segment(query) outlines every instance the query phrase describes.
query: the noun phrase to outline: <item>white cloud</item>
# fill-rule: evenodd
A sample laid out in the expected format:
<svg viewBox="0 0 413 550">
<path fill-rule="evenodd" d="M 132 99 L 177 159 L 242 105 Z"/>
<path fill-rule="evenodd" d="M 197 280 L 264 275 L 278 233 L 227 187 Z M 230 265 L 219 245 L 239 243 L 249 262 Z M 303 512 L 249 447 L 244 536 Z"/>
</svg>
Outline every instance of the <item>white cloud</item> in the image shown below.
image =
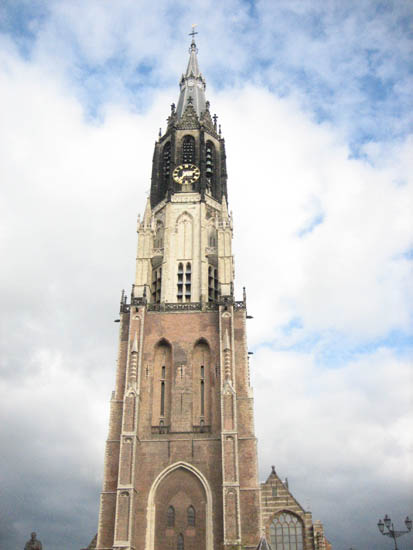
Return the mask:
<svg viewBox="0 0 413 550">
<path fill-rule="evenodd" d="M 224 128 L 227 141 L 230 182 L 230 204 L 235 214 L 235 231 L 240 237 L 236 241 L 238 280 L 247 281 L 253 308 L 259 308 L 259 317 L 267 310 L 252 341 L 258 343 L 270 338 L 276 326 L 298 316 L 308 331 L 338 331 L 355 342 L 383 337 L 392 330 L 409 330 L 411 304 L 407 299 L 411 264 L 401 255 L 412 247 L 412 180 L 411 145 L 408 141 L 388 151 L 386 166 L 376 166 L 365 160 L 349 158 L 348 149 L 339 141 L 332 127 L 327 125 L 320 126 L 309 120 L 292 101 L 275 99 L 270 93 L 254 88 L 238 89 L 229 100 L 224 94 L 217 99 L 218 110 L 224 114 Z M 312 231 L 299 237 L 300 230 L 319 215 L 324 219 Z M 272 308 L 267 308 L 269 293 Z"/>
<path fill-rule="evenodd" d="M 413 474 L 410 456 L 412 446 L 411 373 L 411 362 L 385 349 L 360 356 L 339 368 L 326 371 L 318 365 L 314 353 L 272 352 L 269 348 L 259 350 L 253 358 L 253 367 L 256 403 L 256 429 L 259 440 L 260 472 L 262 480 L 267 476 L 271 464 L 275 464 L 280 475 L 289 477 L 291 490 L 305 507 L 310 500 L 314 517 L 323 519 L 335 548 L 346 549 L 351 541 L 357 540 L 366 547 L 380 547 L 373 534 L 378 517 L 388 510 L 402 518 L 410 499 L 409 490 Z M 332 520 L 338 515 L 341 520 Z M 334 521 L 334 531 L 330 530 Z"/>
<path fill-rule="evenodd" d="M 9 460 L 7 495 L 14 509 L 3 514 L 3 529 L 8 546 L 21 544 L 22 533 L 31 532 L 33 515 L 49 537 L 47 548 L 57 547 L 65 527 L 82 522 L 73 545 L 86 544 L 94 533 L 109 397 L 115 375 L 117 302 L 120 289 L 133 281 L 136 217 L 143 209 L 149 187 L 153 141 L 179 91 L 176 86 L 153 95 L 146 88 L 135 94 L 150 110 L 132 108 L 123 77 L 151 52 L 157 59 L 156 75 L 179 75 L 186 63 L 181 37 L 165 52 L 165 44 L 174 24 L 166 7 L 155 7 L 145 18 L 133 3 L 123 3 L 119 11 L 105 11 L 99 3 L 53 6 L 53 16 L 43 24 L 30 60 L 23 61 L 5 39 L 0 60 L 0 102 L 5 105 L 0 132 L 0 170 L 2 175 L 1 236 L 3 263 L 0 273 L 2 293 L 2 411 L 9 421 L 3 425 Z M 363 147 L 364 158 L 350 159 L 346 132 L 334 123 L 316 125 L 310 111 L 303 112 L 300 93 L 280 99 L 258 85 L 231 87 L 219 92 L 207 87 L 213 111 L 219 113 L 227 143 L 230 206 L 234 212 L 237 285 L 247 284 L 249 312 L 255 315 L 249 326 L 250 345 L 257 349 L 253 361 L 262 478 L 271 463 L 293 482 L 293 491 L 304 505 L 310 497 L 315 515 L 326 523 L 329 535 L 344 550 L 348 528 L 371 547 L 371 539 L 360 517 L 374 525 L 388 505 L 405 515 L 410 428 L 408 362 L 402 354 L 384 347 L 389 334 L 408 331 L 412 302 L 408 287 L 412 264 L 402 254 L 411 248 L 412 139 L 371 143 Z M 181 27 L 194 22 L 213 27 L 199 55 L 205 76 L 230 59 L 235 72 L 246 68 L 253 54 L 244 46 L 251 37 L 251 22 L 245 7 L 236 2 L 219 9 L 201 2 L 180 21 Z M 124 49 L 126 71 L 119 76 L 97 120 L 92 120 L 80 100 L 82 83 L 67 76 L 74 70 L 78 46 L 94 69 Z M 28 495 L 55 485 L 79 505 L 56 510 L 62 517 L 55 530 L 48 519 L 56 501 L 41 505 Z M 321 58 L 326 80 L 335 76 L 319 43 L 313 42 L 313 57 Z M 296 48 L 291 54 L 311 48 L 302 36 L 295 36 Z M 228 18 L 245 33 L 236 42 Z M 340 75 L 356 70 L 350 55 Z M 328 351 L 329 370 L 319 358 Z M 359 495 L 347 502 L 342 496 L 350 493 Z M 364 347 L 364 354 L 355 354 L 354 347 Z M 65 46 L 67 26 L 72 36 Z M 254 29 L 257 50 L 262 46 Z M 343 101 L 351 100 L 346 88 Z M 217 34 L 222 42 L 211 44 Z M 97 88 L 103 81 L 96 75 Z"/>
</svg>

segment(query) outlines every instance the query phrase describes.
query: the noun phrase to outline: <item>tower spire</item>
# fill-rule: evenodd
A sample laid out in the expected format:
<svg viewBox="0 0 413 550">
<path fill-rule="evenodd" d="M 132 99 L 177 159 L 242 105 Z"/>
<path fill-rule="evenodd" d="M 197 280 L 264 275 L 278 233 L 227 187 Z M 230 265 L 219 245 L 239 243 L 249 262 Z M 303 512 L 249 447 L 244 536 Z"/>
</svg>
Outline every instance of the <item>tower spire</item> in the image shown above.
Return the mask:
<svg viewBox="0 0 413 550">
<path fill-rule="evenodd" d="M 179 120 L 188 104 L 191 103 L 188 98 L 192 98 L 192 105 L 198 117 L 206 110 L 206 102 L 205 93 L 206 83 L 200 71 L 197 57 L 198 49 L 195 40 L 195 35 L 199 33 L 195 31 L 195 23 L 192 27 L 192 32 L 189 34 L 192 38 L 189 50 L 189 58 L 187 68 L 185 74 L 182 75 L 180 82 L 180 95 L 177 110 L 177 116 Z"/>
</svg>

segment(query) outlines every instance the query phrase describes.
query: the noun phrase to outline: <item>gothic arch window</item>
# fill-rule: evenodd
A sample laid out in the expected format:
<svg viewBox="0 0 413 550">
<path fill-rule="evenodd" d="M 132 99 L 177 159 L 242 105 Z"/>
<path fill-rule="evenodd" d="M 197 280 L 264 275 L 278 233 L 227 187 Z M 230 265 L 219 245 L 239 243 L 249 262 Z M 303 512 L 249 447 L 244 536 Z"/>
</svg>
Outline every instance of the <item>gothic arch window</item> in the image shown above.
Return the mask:
<svg viewBox="0 0 413 550">
<path fill-rule="evenodd" d="M 171 169 L 171 143 L 172 142 L 168 141 L 163 148 L 162 155 L 162 187 L 163 195 L 166 191 Z"/>
<path fill-rule="evenodd" d="M 187 522 L 188 526 L 195 527 L 195 510 L 193 506 L 191 505 L 190 505 L 187 510 Z"/>
<path fill-rule="evenodd" d="M 153 380 L 152 378 L 153 390 L 152 417 L 152 424 L 154 433 L 167 433 L 169 428 L 171 408 L 171 388 L 172 384 L 171 375 L 171 368 L 172 352 L 170 344 L 163 339 L 155 346 L 154 355 Z"/>
<path fill-rule="evenodd" d="M 167 511 L 167 527 L 174 527 L 175 523 L 175 510 L 173 506 L 169 506 L 168 510 Z"/>
<path fill-rule="evenodd" d="M 177 302 L 182 302 L 183 300 L 183 295 L 184 275 L 184 271 L 183 264 L 181 261 L 178 265 L 177 278 Z"/>
<path fill-rule="evenodd" d="M 303 550 L 304 546 L 303 527 L 302 521 L 296 516 L 287 512 L 282 512 L 275 516 L 270 526 L 270 543 L 273 549 L 274 550 Z"/>
<path fill-rule="evenodd" d="M 185 164 L 195 164 L 195 141 L 194 137 L 190 135 L 186 135 L 183 139 L 182 146 L 182 162 Z"/>
<path fill-rule="evenodd" d="M 206 166 L 206 176 L 209 187 L 212 188 L 215 182 L 216 176 L 216 157 L 215 146 L 211 141 L 207 141 L 206 144 L 205 156 Z"/>
<path fill-rule="evenodd" d="M 181 532 L 178 537 L 177 546 L 177 550 L 184 550 L 184 538 Z"/>
<path fill-rule="evenodd" d="M 196 430 L 203 432 L 209 428 L 211 424 L 211 396 L 212 388 L 211 367 L 210 363 L 211 355 L 210 348 L 207 342 L 203 339 L 197 341 L 194 347 L 192 363 L 193 375 L 193 424 Z"/>
<path fill-rule="evenodd" d="M 178 263 L 177 280 L 177 302 L 191 302 L 191 282 L 192 280 L 191 263 L 187 262 L 184 269 L 184 264 L 181 262 Z"/>
</svg>

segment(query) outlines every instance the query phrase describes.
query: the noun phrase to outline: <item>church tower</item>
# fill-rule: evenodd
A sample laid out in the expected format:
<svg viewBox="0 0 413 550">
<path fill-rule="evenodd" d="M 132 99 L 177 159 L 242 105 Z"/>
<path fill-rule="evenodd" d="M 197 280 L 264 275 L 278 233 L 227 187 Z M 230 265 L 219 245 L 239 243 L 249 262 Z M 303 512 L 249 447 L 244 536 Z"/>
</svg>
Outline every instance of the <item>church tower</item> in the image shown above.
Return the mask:
<svg viewBox="0 0 413 550">
<path fill-rule="evenodd" d="M 197 550 L 256 549 L 260 539 L 260 487 L 258 481 L 256 440 L 254 431 L 252 390 L 250 386 L 246 332 L 246 302 L 234 300 L 232 241 L 232 220 L 228 208 L 225 142 L 205 95 L 206 83 L 199 69 L 193 31 L 187 68 L 180 81 L 180 93 L 177 105 L 172 104 L 166 132 L 156 142 L 153 158 L 151 190 L 142 219 L 138 220 L 138 244 L 135 281 L 130 301 L 123 295 L 120 306 L 120 328 L 116 383 L 112 397 L 109 432 L 106 447 L 103 489 L 101 496 L 97 544 L 97 549 L 158 550 Z"/>
</svg>

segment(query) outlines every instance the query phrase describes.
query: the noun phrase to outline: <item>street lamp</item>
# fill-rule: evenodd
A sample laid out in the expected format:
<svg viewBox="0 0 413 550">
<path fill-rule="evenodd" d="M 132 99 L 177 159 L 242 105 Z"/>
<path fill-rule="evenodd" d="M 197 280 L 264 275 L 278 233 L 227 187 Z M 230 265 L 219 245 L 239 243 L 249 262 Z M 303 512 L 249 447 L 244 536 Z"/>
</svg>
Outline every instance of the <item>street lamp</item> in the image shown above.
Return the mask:
<svg viewBox="0 0 413 550">
<path fill-rule="evenodd" d="M 406 516 L 405 523 L 407 530 L 402 531 L 400 530 L 395 530 L 392 522 L 390 517 L 386 513 L 384 520 L 380 519 L 377 525 L 380 532 L 383 535 L 393 538 L 395 546 L 395 550 L 398 550 L 397 542 L 397 538 L 411 531 L 412 527 L 412 520 L 407 517 Z M 387 531 L 384 530 L 387 529 Z"/>
</svg>

